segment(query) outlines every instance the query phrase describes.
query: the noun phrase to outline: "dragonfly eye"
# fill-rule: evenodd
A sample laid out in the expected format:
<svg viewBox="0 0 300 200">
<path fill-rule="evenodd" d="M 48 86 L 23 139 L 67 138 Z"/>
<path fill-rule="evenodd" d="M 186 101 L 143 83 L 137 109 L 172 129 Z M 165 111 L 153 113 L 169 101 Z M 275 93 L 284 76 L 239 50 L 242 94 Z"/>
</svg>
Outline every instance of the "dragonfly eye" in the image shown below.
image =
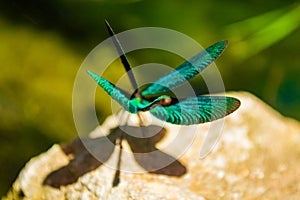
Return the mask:
<svg viewBox="0 0 300 200">
<path fill-rule="evenodd" d="M 172 99 L 170 97 L 167 97 L 160 99 L 159 104 L 163 106 L 167 106 L 171 104 Z"/>
</svg>

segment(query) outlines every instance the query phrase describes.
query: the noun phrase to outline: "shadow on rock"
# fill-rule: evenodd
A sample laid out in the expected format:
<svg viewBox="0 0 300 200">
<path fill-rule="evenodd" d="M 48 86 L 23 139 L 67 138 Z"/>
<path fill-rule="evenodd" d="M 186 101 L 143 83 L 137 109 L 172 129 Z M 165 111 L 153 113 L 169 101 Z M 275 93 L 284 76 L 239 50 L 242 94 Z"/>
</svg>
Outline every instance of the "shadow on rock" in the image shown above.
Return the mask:
<svg viewBox="0 0 300 200">
<path fill-rule="evenodd" d="M 143 126 L 139 127 L 129 126 L 122 126 L 111 130 L 109 135 L 96 138 L 75 138 L 71 144 L 62 144 L 61 147 L 65 154 L 72 157 L 68 165 L 62 167 L 48 174 L 43 183 L 44 185 L 48 185 L 57 188 L 64 185 L 75 183 L 79 177 L 97 168 L 109 159 L 113 152 L 118 139 L 122 138 L 127 141 L 133 153 L 135 159 L 139 164 L 143 168 L 150 173 L 167 175 L 170 176 L 181 176 L 186 173 L 186 167 L 183 165 L 173 157 L 161 151 L 155 147 L 155 144 L 163 138 L 166 132 L 166 130 L 158 126 Z M 154 136 L 153 133 L 157 133 Z"/>
</svg>

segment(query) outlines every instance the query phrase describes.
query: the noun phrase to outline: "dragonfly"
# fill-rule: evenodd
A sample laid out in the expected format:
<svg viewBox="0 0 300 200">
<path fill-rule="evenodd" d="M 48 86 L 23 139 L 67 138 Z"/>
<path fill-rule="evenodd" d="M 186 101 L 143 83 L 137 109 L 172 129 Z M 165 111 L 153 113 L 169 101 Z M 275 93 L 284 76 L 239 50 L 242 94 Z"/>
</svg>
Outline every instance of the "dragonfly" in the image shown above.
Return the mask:
<svg viewBox="0 0 300 200">
<path fill-rule="evenodd" d="M 212 45 L 181 64 L 174 70 L 168 74 L 160 78 L 142 90 L 139 89 L 130 64 L 120 42 L 108 22 L 105 20 L 106 27 L 117 51 L 120 56 L 121 61 L 126 71 L 134 91 L 132 94 L 118 87 L 104 78 L 89 70 L 87 72 L 103 90 L 122 106 L 127 113 L 137 114 L 141 122 L 143 122 L 140 113 L 149 111 L 154 117 L 166 122 L 177 125 L 191 125 L 204 123 L 214 121 L 225 117 L 239 108 L 240 102 L 237 98 L 224 96 L 204 96 L 202 95 L 184 98 L 172 97 L 167 93 L 184 84 L 204 70 L 215 60 L 219 57 L 226 47 L 228 43 L 225 39 Z M 115 144 L 120 147 L 116 171 L 113 181 L 113 187 L 117 186 L 120 181 L 120 167 L 122 155 L 122 140 L 126 138 L 122 132 Z M 149 132 L 150 128 L 141 124 L 139 128 L 144 128 L 142 132 L 145 137 L 144 131 Z M 128 121 L 129 115 L 126 116 Z M 127 122 L 124 123 L 126 127 Z"/>
<path fill-rule="evenodd" d="M 191 125 L 204 123 L 214 121 L 222 118 L 228 115 L 238 109 L 241 103 L 237 98 L 225 96 L 205 96 L 201 95 L 192 97 L 183 98 L 181 99 L 167 95 L 166 93 L 182 85 L 197 75 L 205 69 L 215 60 L 220 56 L 228 44 L 227 40 L 220 41 L 210 46 L 183 63 L 170 73 L 160 78 L 142 90 L 139 89 L 130 64 L 124 51 L 119 41 L 111 27 L 107 21 L 105 21 L 106 26 L 113 42 L 120 56 L 121 61 L 127 72 L 132 86 L 135 90 L 132 95 L 100 76 L 89 70 L 87 72 L 105 92 L 121 105 L 124 109 L 130 113 L 137 114 L 149 111 L 154 117 L 172 124 L 181 125 Z"/>
</svg>

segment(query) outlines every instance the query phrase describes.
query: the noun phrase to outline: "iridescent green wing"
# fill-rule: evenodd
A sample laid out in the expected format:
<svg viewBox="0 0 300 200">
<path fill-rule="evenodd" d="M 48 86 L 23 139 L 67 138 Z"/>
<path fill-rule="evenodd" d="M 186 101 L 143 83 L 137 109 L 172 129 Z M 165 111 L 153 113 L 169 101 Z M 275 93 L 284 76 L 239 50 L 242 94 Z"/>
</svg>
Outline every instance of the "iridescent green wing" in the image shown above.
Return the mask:
<svg viewBox="0 0 300 200">
<path fill-rule="evenodd" d="M 168 106 L 162 107 L 164 106 L 158 106 L 149 111 L 150 113 L 159 119 L 173 124 L 184 125 L 189 125 L 202 123 L 209 122 L 222 118 L 231 113 L 235 111 L 240 105 L 240 101 L 237 99 L 232 97 L 216 96 L 202 96 L 198 97 L 193 97 L 182 100 L 175 104 Z"/>
<path fill-rule="evenodd" d="M 186 82 L 194 77 L 202 71 L 214 61 L 223 51 L 227 45 L 228 41 L 224 40 L 214 44 L 198 54 L 193 57 L 189 60 L 183 63 L 170 73 L 163 77 L 162 77 L 155 82 L 150 85 L 141 92 L 142 96 L 152 95 L 159 94 L 163 92 L 166 92 L 179 86 Z"/>
<path fill-rule="evenodd" d="M 98 84 L 100 86 L 115 100 L 126 110 L 130 112 L 129 109 L 129 101 L 130 95 L 124 91 L 123 91 L 119 88 L 116 87 L 116 86 L 105 79 L 92 72 L 88 70 L 87 71 L 87 72 Z"/>
</svg>

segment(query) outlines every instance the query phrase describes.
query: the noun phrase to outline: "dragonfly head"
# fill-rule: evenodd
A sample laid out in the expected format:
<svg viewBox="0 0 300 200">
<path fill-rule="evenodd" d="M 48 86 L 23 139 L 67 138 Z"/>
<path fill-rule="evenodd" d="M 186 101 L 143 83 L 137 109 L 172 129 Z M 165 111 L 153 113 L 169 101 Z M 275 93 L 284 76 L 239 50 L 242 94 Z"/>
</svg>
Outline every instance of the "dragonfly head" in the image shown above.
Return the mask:
<svg viewBox="0 0 300 200">
<path fill-rule="evenodd" d="M 159 105 L 163 106 L 167 106 L 170 105 L 172 100 L 170 96 L 164 95 L 161 96 L 157 98 L 153 101 L 147 104 L 145 104 L 137 103 L 138 109 L 143 111 L 147 111 L 152 109 Z M 136 102 L 139 100 L 135 100 Z M 134 98 L 137 99 L 139 98 Z"/>
<path fill-rule="evenodd" d="M 167 106 L 170 105 L 172 100 L 170 96 L 166 95 L 163 95 L 159 97 L 153 102 L 157 102 L 155 103 L 163 106 Z"/>
</svg>

